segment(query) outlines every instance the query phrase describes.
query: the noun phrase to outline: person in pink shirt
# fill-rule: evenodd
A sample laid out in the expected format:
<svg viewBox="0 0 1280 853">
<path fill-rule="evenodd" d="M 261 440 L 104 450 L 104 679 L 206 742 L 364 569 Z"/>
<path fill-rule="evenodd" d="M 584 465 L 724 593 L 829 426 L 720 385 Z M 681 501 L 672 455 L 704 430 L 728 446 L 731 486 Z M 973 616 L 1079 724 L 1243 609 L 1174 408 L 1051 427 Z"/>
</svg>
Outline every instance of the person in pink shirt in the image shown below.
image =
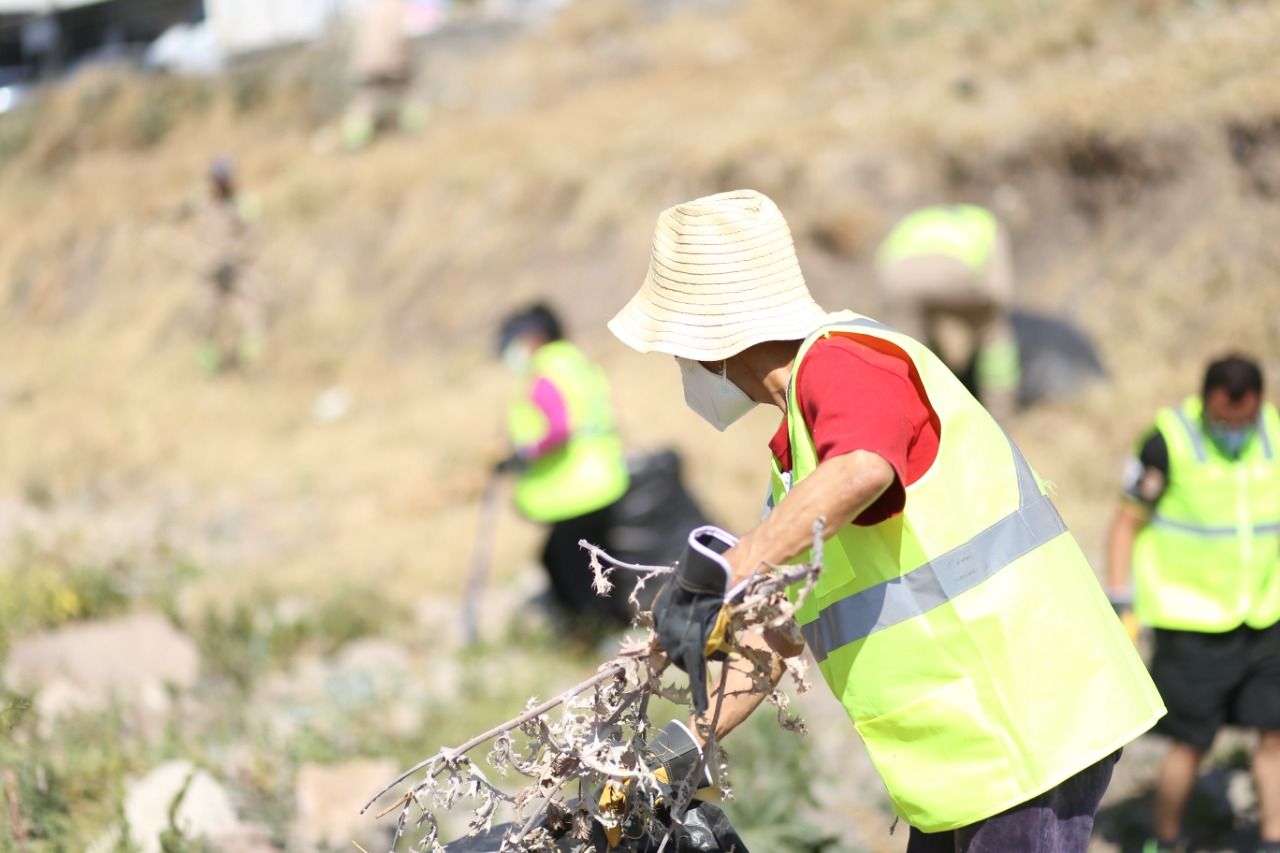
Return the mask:
<svg viewBox="0 0 1280 853">
<path fill-rule="evenodd" d="M 497 466 L 500 472 L 515 474 L 514 498 L 517 510 L 528 519 L 551 526 L 541 556 L 550 580 L 552 599 L 571 617 L 588 627 L 627 624 L 630 618 L 624 583 L 608 599 L 595 595 L 586 552 L 578 546 L 581 539 L 608 549 L 614 509 L 629 487 L 630 477 L 622 445 L 615 426 L 608 384 L 602 371 L 565 338 L 558 318 L 546 305 L 536 304 L 509 316 L 501 326 L 497 347 L 507 367 L 521 378 L 508 409 L 507 426 L 512 453 Z"/>
</svg>

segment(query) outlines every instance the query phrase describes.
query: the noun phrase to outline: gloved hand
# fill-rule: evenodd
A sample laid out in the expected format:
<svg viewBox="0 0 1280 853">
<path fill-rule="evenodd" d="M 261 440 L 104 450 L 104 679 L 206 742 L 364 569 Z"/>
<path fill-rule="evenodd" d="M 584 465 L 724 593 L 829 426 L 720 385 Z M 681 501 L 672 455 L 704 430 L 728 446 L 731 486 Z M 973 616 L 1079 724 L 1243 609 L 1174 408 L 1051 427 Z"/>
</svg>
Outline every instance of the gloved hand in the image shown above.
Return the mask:
<svg viewBox="0 0 1280 853">
<path fill-rule="evenodd" d="M 529 462 L 518 454 L 514 452 L 494 463 L 492 470 L 494 474 L 507 474 L 518 473 L 524 470 L 528 466 Z"/>
<path fill-rule="evenodd" d="M 700 778 L 694 783 L 694 776 L 702 759 L 702 751 L 691 731 L 679 720 L 671 720 L 646 746 L 643 753 L 644 764 L 664 786 L 664 797 L 668 797 L 682 785 L 692 782 L 696 791 L 707 788 L 713 784 L 709 771 L 704 766 Z M 602 825 L 609 849 L 614 849 L 620 844 L 626 819 L 627 788 L 622 784 L 612 781 L 606 784 L 598 800 Z"/>
<path fill-rule="evenodd" d="M 659 642 L 673 664 L 688 673 L 694 709 L 700 714 L 707 710 L 706 659 L 724 660 L 730 647 L 726 633 L 728 617 L 724 599 L 731 574 L 730 566 L 722 555 L 737 542 L 737 538 L 714 526 L 703 526 L 692 531 L 674 574 L 656 594 L 652 611 Z"/>
</svg>

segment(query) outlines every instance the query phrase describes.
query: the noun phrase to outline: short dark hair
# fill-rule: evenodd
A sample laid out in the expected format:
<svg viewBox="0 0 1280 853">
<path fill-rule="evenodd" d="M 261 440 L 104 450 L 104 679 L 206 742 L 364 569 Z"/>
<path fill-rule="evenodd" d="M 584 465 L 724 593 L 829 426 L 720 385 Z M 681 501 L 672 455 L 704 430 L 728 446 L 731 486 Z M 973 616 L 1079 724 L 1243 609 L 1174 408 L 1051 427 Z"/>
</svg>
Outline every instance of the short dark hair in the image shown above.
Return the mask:
<svg viewBox="0 0 1280 853">
<path fill-rule="evenodd" d="M 511 314 L 505 319 L 500 328 L 497 343 L 497 349 L 500 353 L 512 340 L 521 335 L 529 333 L 536 333 L 542 335 L 549 341 L 555 341 L 563 338 L 563 329 L 558 317 L 552 309 L 544 303 L 539 302 Z"/>
<path fill-rule="evenodd" d="M 1239 355 L 1232 354 L 1218 359 L 1209 364 L 1204 377 L 1202 395 L 1206 399 L 1212 390 L 1223 389 L 1232 402 L 1238 402 L 1250 392 L 1261 394 L 1263 389 L 1263 375 L 1258 363 Z"/>
</svg>

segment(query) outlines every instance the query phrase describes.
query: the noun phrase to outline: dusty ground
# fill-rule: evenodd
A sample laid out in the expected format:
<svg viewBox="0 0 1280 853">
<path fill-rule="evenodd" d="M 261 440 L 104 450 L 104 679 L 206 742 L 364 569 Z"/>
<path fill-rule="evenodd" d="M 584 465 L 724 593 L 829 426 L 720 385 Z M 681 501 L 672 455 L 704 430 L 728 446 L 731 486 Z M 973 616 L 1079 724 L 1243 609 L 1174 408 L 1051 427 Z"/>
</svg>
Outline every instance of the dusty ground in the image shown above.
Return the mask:
<svg viewBox="0 0 1280 853">
<path fill-rule="evenodd" d="M 337 153 L 333 138 L 332 56 L 302 56 L 210 86 L 96 75 L 75 81 L 28 118 L 0 126 L 0 542 L 44 537 L 74 560 L 137 551 L 161 538 L 200 567 L 182 585 L 175 607 L 187 615 L 265 593 L 318 597 L 344 584 L 408 601 L 460 591 L 486 463 L 498 453 L 506 378 L 487 352 L 496 317 L 522 300 L 546 296 L 566 313 L 573 336 L 609 370 L 624 434 L 632 448 L 674 445 L 685 451 L 692 487 L 727 528 L 752 524 L 766 484 L 761 462 L 775 418 L 762 410 L 720 437 L 682 407 L 673 364 L 624 351 L 602 327 L 642 279 L 653 218 L 663 207 L 703 193 L 749 185 L 773 195 L 789 218 L 811 286 L 825 306 L 877 311 L 866 273 L 870 249 L 895 218 L 916 204 L 958 198 L 993 205 L 1012 227 L 1022 304 L 1071 317 L 1096 337 L 1112 377 L 1079 397 L 1031 411 L 1010 425 L 1091 555 L 1099 558 L 1124 454 L 1155 408 L 1192 390 L 1207 355 L 1241 348 L 1280 372 L 1280 4 L 1264 2 L 892 3 L 760 0 L 653 20 L 627 2 L 580 3 L 542 30 L 484 51 L 439 41 L 425 45 L 420 97 L 432 106 L 432 122 L 419 137 L 386 139 L 359 157 Z M 257 272 L 279 307 L 263 363 L 248 375 L 210 382 L 196 370 L 192 322 L 199 306 L 193 237 L 171 212 L 196 190 L 210 154 L 234 154 L 246 188 L 261 201 Z M 530 561 L 539 532 L 507 513 L 495 533 L 499 583 Z M 350 396 L 350 413 L 328 424 L 311 415 L 316 396 L 335 386 Z"/>
</svg>

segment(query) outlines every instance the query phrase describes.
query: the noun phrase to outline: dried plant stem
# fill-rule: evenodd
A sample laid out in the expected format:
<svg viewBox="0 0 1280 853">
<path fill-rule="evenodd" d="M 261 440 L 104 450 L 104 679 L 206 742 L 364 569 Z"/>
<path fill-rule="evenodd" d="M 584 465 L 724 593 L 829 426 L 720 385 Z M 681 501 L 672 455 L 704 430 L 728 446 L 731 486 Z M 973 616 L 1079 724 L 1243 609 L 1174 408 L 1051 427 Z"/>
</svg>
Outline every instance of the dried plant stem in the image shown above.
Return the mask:
<svg viewBox="0 0 1280 853">
<path fill-rule="evenodd" d="M 732 797 L 716 733 L 728 689 L 729 662 L 721 668 L 709 730 L 693 779 L 665 785 L 642 760 L 652 726 L 648 714 L 653 695 L 684 703 L 689 697 L 687 686 L 662 683 L 669 661 L 658 643 L 651 614 L 641 611 L 637 623 L 651 627 L 645 637 L 627 640 L 618 654 L 582 682 L 455 747 L 447 747 L 411 767 L 375 793 L 360 811 L 364 814 L 381 797 L 416 774 L 422 774 L 378 818 L 398 811 L 392 852 L 404 834 L 413 808 L 419 810 L 416 825 L 423 834 L 414 850 L 443 853 L 438 816 L 470 800 L 469 836 L 491 831 L 498 806 L 514 806 L 518 823 L 505 825 L 502 851 L 549 851 L 568 831 L 581 840 L 593 833 L 592 821 L 610 828 L 626 824 L 645 838 L 662 838 L 659 851 L 665 853 L 710 766 L 725 798 Z M 762 566 L 732 603 L 724 605 L 733 636 L 749 630 L 779 630 L 799 635 L 793 616 L 814 588 L 822 566 L 815 561 L 805 565 Z M 759 691 L 778 707 L 783 727 L 798 731 L 801 725 L 785 715 L 786 701 L 770 677 L 771 654 L 741 645 L 737 654 L 751 664 L 752 693 Z M 671 574 L 673 568 L 626 563 L 585 542 L 580 543 L 590 554 L 596 591 L 607 595 L 612 587 L 608 575 L 616 568 L 641 573 L 636 590 L 652 577 Z M 512 770 L 532 780 L 515 797 L 494 786 L 467 753 L 492 740 L 487 762 L 503 775 Z M 604 815 L 586 792 L 603 785 L 616 785 L 623 794 Z M 806 687 L 802 666 L 789 660 L 785 668 L 802 692 Z M 814 524 L 814 555 L 821 559 L 822 520 Z M 564 790 L 576 782 L 580 799 L 566 802 Z M 798 592 L 788 599 L 787 591 L 793 584 Z M 700 718 L 694 724 L 706 731 Z"/>
<path fill-rule="evenodd" d="M 665 574 L 670 574 L 674 572 L 673 566 L 659 566 L 629 563 L 618 560 L 608 554 L 602 549 L 583 539 L 578 542 L 580 547 L 586 550 L 595 557 L 607 563 L 613 567 L 631 571 L 658 575 Z"/>
<path fill-rule="evenodd" d="M 527 710 L 515 718 L 470 739 L 456 748 L 446 748 L 408 769 L 373 795 L 361 810 L 361 815 L 380 797 L 414 774 L 436 763 L 464 755 L 472 749 L 544 714 L 577 695 L 604 681 L 623 674 L 625 665 L 622 661 L 615 661 L 605 666 L 593 676 L 556 697 Z M 378 814 L 377 818 L 384 816 L 409 800 L 410 796 L 407 792 L 401 799 Z"/>
</svg>

